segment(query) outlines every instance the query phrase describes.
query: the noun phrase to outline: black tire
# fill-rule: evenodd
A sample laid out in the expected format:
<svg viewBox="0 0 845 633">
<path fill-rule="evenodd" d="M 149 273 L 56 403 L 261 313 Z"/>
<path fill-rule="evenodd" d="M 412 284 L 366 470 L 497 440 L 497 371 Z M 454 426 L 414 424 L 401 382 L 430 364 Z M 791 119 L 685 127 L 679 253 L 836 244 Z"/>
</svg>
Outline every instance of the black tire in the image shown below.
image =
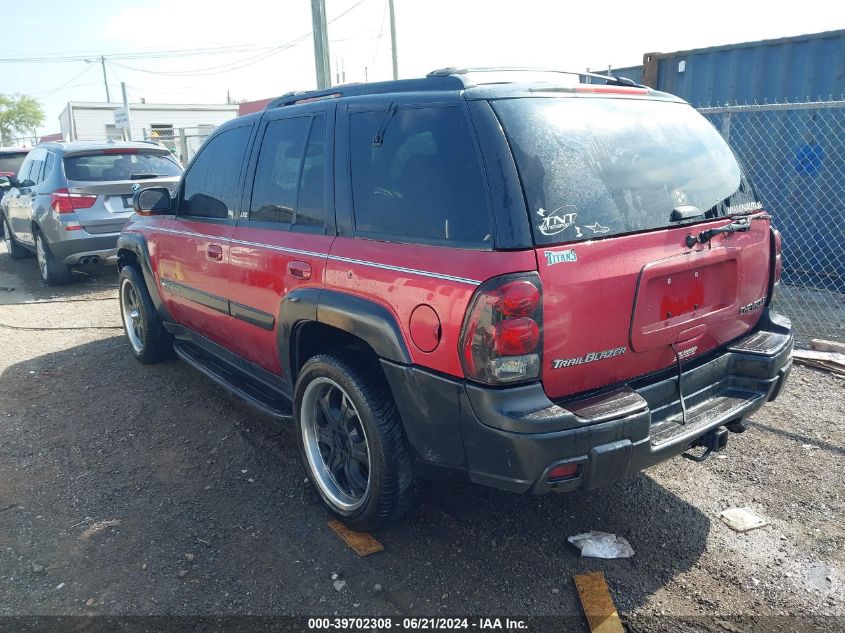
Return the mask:
<svg viewBox="0 0 845 633">
<path fill-rule="evenodd" d="M 173 357 L 173 338 L 165 329 L 152 301 L 141 272 L 134 265 L 127 265 L 120 271 L 118 284 L 120 311 L 125 333 L 132 352 L 136 359 L 145 364 L 151 364 L 164 361 Z M 136 316 L 131 313 L 133 309 L 138 311 Z"/>
<path fill-rule="evenodd" d="M 17 243 L 17 242 L 13 236 L 7 219 L 4 215 L 2 218 L 4 237 L 8 253 L 12 259 L 24 259 L 33 255 L 29 250 Z"/>
<path fill-rule="evenodd" d="M 299 373 L 294 390 L 294 415 L 301 458 L 311 481 L 329 511 L 349 527 L 360 530 L 370 530 L 379 525 L 395 522 L 412 510 L 418 503 L 419 489 L 412 459 L 412 452 L 388 384 L 379 367 L 361 359 L 360 355 L 341 353 L 336 355 L 320 355 L 310 358 Z M 321 388 L 334 389 L 329 385 L 334 382 L 349 399 L 362 429 L 368 452 L 368 466 L 367 489 L 355 503 L 361 503 L 357 508 L 344 507 L 337 502 L 337 497 L 324 489 L 323 480 L 312 461 L 327 471 L 331 471 L 323 452 L 327 444 L 316 442 L 306 429 L 315 428 L 319 420 L 325 421 L 324 409 L 317 403 L 309 407 L 313 392 Z M 353 441 L 349 440 L 346 455 L 353 455 Z M 336 483 L 343 478 L 331 478 Z"/>
<path fill-rule="evenodd" d="M 35 229 L 34 234 L 37 264 L 42 278 L 47 285 L 54 286 L 67 284 L 71 281 L 72 275 L 70 266 L 63 264 L 54 257 L 46 240 L 39 230 Z"/>
</svg>

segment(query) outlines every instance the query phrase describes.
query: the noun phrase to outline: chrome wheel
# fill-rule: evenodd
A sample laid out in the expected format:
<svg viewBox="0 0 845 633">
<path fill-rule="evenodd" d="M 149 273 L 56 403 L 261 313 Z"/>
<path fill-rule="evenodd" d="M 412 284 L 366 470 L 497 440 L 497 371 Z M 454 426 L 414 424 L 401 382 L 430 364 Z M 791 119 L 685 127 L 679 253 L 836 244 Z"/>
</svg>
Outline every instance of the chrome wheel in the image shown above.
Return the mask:
<svg viewBox="0 0 845 633">
<path fill-rule="evenodd" d="M 132 347 L 135 352 L 140 354 L 143 350 L 144 331 L 140 305 L 140 298 L 135 288 L 129 279 L 123 279 L 120 289 L 120 294 L 121 312 L 126 333 Z"/>
<path fill-rule="evenodd" d="M 344 511 L 352 511 L 362 506 L 370 490 L 370 455 L 367 437 L 360 417 L 350 397 L 336 382 L 324 377 L 318 377 L 308 384 L 302 398 L 300 421 L 305 453 L 312 473 L 320 489 L 330 502 Z"/>
<path fill-rule="evenodd" d="M 37 262 L 42 279 L 46 281 L 48 280 L 48 272 L 46 254 L 43 239 L 40 234 L 36 233 L 35 237 Z"/>
</svg>

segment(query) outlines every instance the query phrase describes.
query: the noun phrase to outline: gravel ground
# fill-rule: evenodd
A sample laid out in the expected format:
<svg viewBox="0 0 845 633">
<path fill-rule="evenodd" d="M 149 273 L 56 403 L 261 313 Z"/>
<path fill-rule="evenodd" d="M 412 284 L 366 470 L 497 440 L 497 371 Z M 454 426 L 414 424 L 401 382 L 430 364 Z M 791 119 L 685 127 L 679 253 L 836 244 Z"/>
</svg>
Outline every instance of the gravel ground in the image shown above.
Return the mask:
<svg viewBox="0 0 845 633">
<path fill-rule="evenodd" d="M 48 289 L 39 282 L 33 260 L 12 261 L 0 245 L 0 615 L 432 615 L 569 616 L 573 630 L 587 630 L 571 575 L 602 569 L 620 612 L 640 631 L 842 630 L 845 626 L 845 493 L 845 380 L 798 366 L 780 399 L 757 414 L 749 431 L 732 439 L 723 454 L 700 465 L 677 458 L 602 490 L 557 496 L 523 497 L 474 486 L 429 486 L 420 511 L 400 525 L 375 534 L 385 551 L 360 560 L 327 526 L 327 517 L 305 478 L 290 431 L 257 414 L 179 361 L 146 367 L 133 360 L 119 327 L 114 270 L 90 269 L 65 289 Z M 636 553 L 632 559 L 613 561 L 580 558 L 565 537 L 593 529 L 626 536 Z M 743 534 L 733 532 L 717 518 L 722 509 L 749 505 L 769 521 L 769 526 Z"/>
</svg>

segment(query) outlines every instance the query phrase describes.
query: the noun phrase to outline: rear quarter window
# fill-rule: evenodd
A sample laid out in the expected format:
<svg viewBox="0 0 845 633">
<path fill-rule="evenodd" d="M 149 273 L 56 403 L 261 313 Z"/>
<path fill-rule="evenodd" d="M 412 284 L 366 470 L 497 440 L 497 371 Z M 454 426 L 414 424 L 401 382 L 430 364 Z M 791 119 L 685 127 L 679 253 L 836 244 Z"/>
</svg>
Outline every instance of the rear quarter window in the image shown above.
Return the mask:
<svg viewBox="0 0 845 633">
<path fill-rule="evenodd" d="M 355 226 L 356 235 L 391 241 L 488 248 L 492 245 L 489 211 L 485 184 L 475 143 L 465 112 L 461 106 L 413 107 L 352 113 L 350 123 L 350 155 Z"/>
</svg>

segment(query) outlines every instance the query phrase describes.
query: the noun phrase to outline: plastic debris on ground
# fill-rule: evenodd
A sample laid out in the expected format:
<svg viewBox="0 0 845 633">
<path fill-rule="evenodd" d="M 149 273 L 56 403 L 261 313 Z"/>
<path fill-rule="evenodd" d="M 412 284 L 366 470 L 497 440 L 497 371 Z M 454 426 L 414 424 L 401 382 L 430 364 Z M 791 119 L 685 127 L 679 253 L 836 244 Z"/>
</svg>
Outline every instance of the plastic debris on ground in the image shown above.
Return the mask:
<svg viewBox="0 0 845 633">
<path fill-rule="evenodd" d="M 749 508 L 745 507 L 737 507 L 725 510 L 719 515 L 721 520 L 732 529 L 738 532 L 745 532 L 762 527 L 768 524 L 765 519 Z"/>
<path fill-rule="evenodd" d="M 628 558 L 634 555 L 634 550 L 626 539 L 610 533 L 594 531 L 568 537 L 567 541 L 580 550 L 582 557 L 588 557 L 608 559 Z"/>
</svg>

